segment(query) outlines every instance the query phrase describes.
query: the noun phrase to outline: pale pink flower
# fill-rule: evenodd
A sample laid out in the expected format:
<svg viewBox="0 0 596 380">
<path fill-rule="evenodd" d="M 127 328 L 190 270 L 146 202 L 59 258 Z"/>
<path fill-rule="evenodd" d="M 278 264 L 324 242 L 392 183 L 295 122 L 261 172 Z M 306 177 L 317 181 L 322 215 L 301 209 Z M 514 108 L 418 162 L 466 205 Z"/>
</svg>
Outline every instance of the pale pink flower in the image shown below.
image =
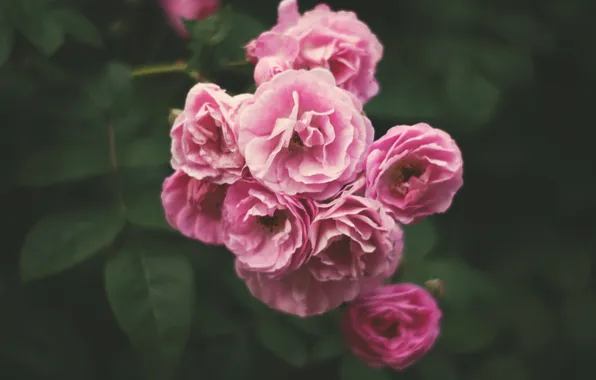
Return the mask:
<svg viewBox="0 0 596 380">
<path fill-rule="evenodd" d="M 172 147 L 172 157 L 171 164 L 174 169 L 181 169 L 194 178 L 219 184 L 235 182 L 242 177 L 245 166 L 244 159 L 238 150 L 233 125 L 234 121 L 233 112 L 243 98 L 232 97 L 218 86 L 211 83 L 198 83 L 188 93 L 183 111 L 176 119 L 171 129 Z"/>
<path fill-rule="evenodd" d="M 258 61 L 255 67 L 254 72 L 254 80 L 257 85 L 259 85 L 269 80 L 278 74 L 282 72 L 292 68 L 292 63 L 288 60 L 281 56 L 271 56 L 269 57 L 265 57 Z"/>
<path fill-rule="evenodd" d="M 326 69 L 289 70 L 279 74 L 258 87 L 254 95 L 239 112 L 237 120 L 238 145 L 254 178 L 276 192 L 321 200 L 332 196 L 347 183 L 353 181 L 363 168 L 366 151 L 373 140 L 374 131 L 369 120 L 361 114 L 362 105 L 353 95 L 337 87 L 331 73 Z"/>
<path fill-rule="evenodd" d="M 182 37 L 188 38 L 189 34 L 184 25 L 181 19 L 194 20 L 200 20 L 208 17 L 215 12 L 216 12 L 219 7 L 219 0 L 158 0 L 165 13 L 172 28 Z"/>
<path fill-rule="evenodd" d="M 345 279 L 336 281 L 320 281 L 315 278 L 306 265 L 281 277 L 272 276 L 264 273 L 256 272 L 247 269 L 236 259 L 236 271 L 239 277 L 244 280 L 251 294 L 273 309 L 286 313 L 304 317 L 322 314 L 336 308 L 345 302 L 351 301 L 362 292 L 366 292 L 382 284 L 383 278 L 367 278 L 356 280 Z"/>
<path fill-rule="evenodd" d="M 325 205 L 321 205 L 318 213 L 311 226 L 310 233 L 310 239 L 312 247 L 312 256 L 309 262 L 309 268 L 314 277 L 321 281 L 338 280 L 347 278 L 353 279 L 382 276 L 390 274 L 394 271 L 403 249 L 403 234 L 401 229 L 389 215 L 381 204 L 374 200 L 344 192 L 340 197 Z"/>
<path fill-rule="evenodd" d="M 161 196 L 166 218 L 172 227 L 178 230 L 187 237 L 199 240 L 207 244 L 219 245 L 223 243 L 225 232 L 223 225 L 221 207 L 225 197 L 228 185 L 218 185 L 194 179 L 179 169 L 164 181 Z"/>
<path fill-rule="evenodd" d="M 274 275 L 279 275 L 297 268 L 307 260 L 310 252 L 310 244 L 308 238 L 310 225 L 315 213 L 315 208 L 312 202 L 273 192 L 251 179 L 236 182 L 228 188 L 227 195 L 223 205 L 223 212 L 227 233 L 224 242 L 226 246 L 248 270 L 267 273 Z"/>
<path fill-rule="evenodd" d="M 294 69 L 320 67 L 329 69 L 335 77 L 337 85 L 353 93 L 364 103 L 378 93 L 379 87 L 375 77 L 376 67 L 383 54 L 383 46 L 369 28 L 352 12 L 342 11 L 334 12 L 326 4 L 319 4 L 312 10 L 300 15 L 296 0 L 283 0 L 278 6 L 278 24 L 247 45 L 246 52 L 248 59 L 254 62 L 271 55 L 281 55 L 292 60 Z M 287 54 L 285 49 L 276 48 L 271 51 L 259 50 L 260 39 L 266 38 L 270 45 L 274 34 L 278 35 L 279 42 L 275 44 L 283 47 L 298 46 L 298 54 Z M 293 47 L 288 50 L 294 52 Z"/>
<path fill-rule="evenodd" d="M 374 288 L 370 293 L 365 293 L 350 303 L 343 315 L 342 322 L 342 328 L 346 342 L 353 353 L 369 365 L 375 367 L 382 367 L 387 366 L 397 370 L 403 370 L 424 356 L 433 346 L 439 335 L 440 328 L 439 324 L 442 314 L 434 298 L 424 289 L 414 284 L 403 283 Z"/>
<path fill-rule="evenodd" d="M 380 201 L 399 222 L 406 224 L 416 222 L 429 215 L 444 212 L 449 208 L 456 193 L 463 185 L 463 162 L 461 152 L 454 140 L 445 132 L 422 123 L 410 126 L 406 125 L 395 126 L 370 146 L 366 164 L 367 196 Z"/>
</svg>

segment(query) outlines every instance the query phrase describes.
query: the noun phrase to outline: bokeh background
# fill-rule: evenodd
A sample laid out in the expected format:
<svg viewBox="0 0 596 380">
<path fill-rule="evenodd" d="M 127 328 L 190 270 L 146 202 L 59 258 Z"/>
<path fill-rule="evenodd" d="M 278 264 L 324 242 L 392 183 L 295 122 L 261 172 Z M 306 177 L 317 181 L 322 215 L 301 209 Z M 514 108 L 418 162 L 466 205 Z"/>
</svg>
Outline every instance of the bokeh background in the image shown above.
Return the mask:
<svg viewBox="0 0 596 380">
<path fill-rule="evenodd" d="M 444 317 L 441 336 L 433 352 L 403 373 L 371 370 L 352 357 L 342 344 L 337 322 L 341 311 L 302 320 L 273 312 L 254 300 L 234 275 L 230 253 L 183 239 L 166 225 L 159 199 L 161 182 L 169 173 L 168 109 L 181 106 L 193 76 L 182 72 L 135 76 L 139 67 L 188 61 L 189 69 L 233 92 L 251 91 L 251 66 L 241 65 L 243 43 L 275 24 L 277 1 L 264 0 L 223 1 L 232 8 L 219 23 L 193 23 L 190 40 L 181 39 L 169 28 L 159 7 L 151 0 L 1 0 L 0 5 L 0 123 L 2 127 L 0 198 L 0 378 L 4 380 L 246 379 L 459 380 L 585 379 L 593 375 L 596 356 L 596 292 L 593 272 L 595 239 L 594 105 L 596 82 L 596 3 L 590 0 L 337 0 L 327 2 L 335 9 L 353 10 L 373 29 L 386 48 L 378 73 L 382 92 L 365 108 L 379 136 L 395 124 L 424 121 L 450 132 L 463 150 L 465 184 L 448 212 L 406 229 L 406 254 L 396 281 L 442 280 Z M 301 10 L 310 9 L 317 2 L 301 0 Z"/>
</svg>

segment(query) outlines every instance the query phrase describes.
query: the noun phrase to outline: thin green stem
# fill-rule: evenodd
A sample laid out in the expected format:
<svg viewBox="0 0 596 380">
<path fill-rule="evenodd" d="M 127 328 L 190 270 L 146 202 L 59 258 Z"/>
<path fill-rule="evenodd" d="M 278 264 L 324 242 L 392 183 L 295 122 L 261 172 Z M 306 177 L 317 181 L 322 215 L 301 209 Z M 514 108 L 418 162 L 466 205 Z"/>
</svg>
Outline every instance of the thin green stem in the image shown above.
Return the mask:
<svg viewBox="0 0 596 380">
<path fill-rule="evenodd" d="M 186 72 L 187 68 L 187 64 L 185 63 L 178 63 L 166 65 L 146 66 L 137 68 L 133 70 L 132 75 L 134 77 L 145 76 L 159 74 L 178 72 Z"/>
</svg>

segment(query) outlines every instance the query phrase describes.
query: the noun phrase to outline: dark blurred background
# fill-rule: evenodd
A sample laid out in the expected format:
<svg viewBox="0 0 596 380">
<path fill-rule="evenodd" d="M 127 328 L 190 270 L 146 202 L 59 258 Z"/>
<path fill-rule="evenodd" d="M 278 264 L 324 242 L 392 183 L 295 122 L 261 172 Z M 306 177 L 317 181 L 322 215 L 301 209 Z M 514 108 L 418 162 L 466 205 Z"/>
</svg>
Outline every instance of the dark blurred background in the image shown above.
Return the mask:
<svg viewBox="0 0 596 380">
<path fill-rule="evenodd" d="M 190 66 L 234 93 L 250 89 L 252 67 L 228 65 L 244 57 L 240 45 L 275 23 L 277 0 L 225 1 L 244 18 L 232 24 L 229 38 L 200 57 L 196 35 L 189 41 L 179 38 L 169 27 L 154 0 L 64 1 L 0 0 L 0 123 L 2 127 L 0 214 L 0 379 L 141 379 L 155 363 L 170 357 L 162 349 L 171 343 L 160 338 L 160 326 L 142 319 L 147 305 L 132 297 L 141 326 L 149 326 L 158 338 L 136 339 L 114 318 L 105 288 L 104 265 L 132 235 L 152 247 L 151 239 L 188 258 L 194 274 L 192 326 L 177 379 L 266 379 L 283 378 L 458 380 L 586 379 L 592 375 L 596 352 L 596 294 L 594 276 L 595 227 L 593 102 L 596 85 L 596 3 L 589 0 L 408 0 L 328 1 L 333 9 L 353 10 L 378 36 L 386 50 L 378 71 L 381 92 L 365 109 L 379 137 L 393 125 L 424 121 L 451 133 L 464 152 L 464 185 L 449 212 L 406 229 L 406 257 L 396 279 L 421 283 L 435 276 L 443 281 L 442 306 L 445 314 L 441 339 L 430 354 L 404 373 L 368 371 L 347 359 L 336 324 L 339 312 L 302 321 L 266 310 L 234 278 L 228 254 L 180 238 L 165 225 L 159 201 L 160 183 L 169 172 L 168 110 L 181 105 L 193 79 L 181 72 L 131 79 L 131 69 L 191 59 Z M 125 220 L 104 217 L 89 229 L 100 235 L 73 242 L 71 238 L 86 222 L 71 224 L 71 230 L 60 229 L 61 217 L 50 219 L 44 232 L 30 232 L 43 216 L 65 210 L 109 209 L 108 193 L 127 205 Z M 55 9 L 75 12 L 91 22 L 91 27 L 72 15 L 56 17 Z M 311 9 L 317 2 L 300 0 L 301 11 Z M 150 300 L 150 286 L 135 293 Z M 118 167 L 112 161 L 112 151 L 118 151 Z M 82 245 L 98 247 L 89 255 Z M 32 260 L 31 251 L 44 257 Z"/>
</svg>

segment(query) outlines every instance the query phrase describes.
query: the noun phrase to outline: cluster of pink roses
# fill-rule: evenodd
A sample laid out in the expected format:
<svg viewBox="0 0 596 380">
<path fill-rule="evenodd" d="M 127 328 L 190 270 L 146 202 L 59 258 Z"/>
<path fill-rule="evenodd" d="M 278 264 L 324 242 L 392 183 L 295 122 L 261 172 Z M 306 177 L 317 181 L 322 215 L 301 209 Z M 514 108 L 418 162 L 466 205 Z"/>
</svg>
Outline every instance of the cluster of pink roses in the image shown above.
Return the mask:
<svg viewBox="0 0 596 380">
<path fill-rule="evenodd" d="M 396 270 L 403 247 L 403 234 L 400 225 L 416 222 L 429 215 L 446 211 L 462 183 L 462 159 L 460 150 L 448 134 L 425 124 L 395 126 L 375 142 L 371 121 L 363 114 L 363 103 L 376 94 L 375 66 L 382 56 L 382 46 L 372 32 L 351 12 L 333 12 L 324 4 L 300 16 L 295 0 L 285 0 L 280 3 L 278 24 L 247 45 L 247 57 L 255 63 L 255 79 L 258 85 L 255 93 L 231 96 L 214 83 L 198 83 L 189 92 L 184 107 L 172 125 L 172 166 L 176 172 L 163 183 L 162 200 L 168 222 L 186 236 L 213 245 L 224 245 L 235 255 L 236 271 L 254 296 L 274 309 L 303 317 L 324 313 L 346 302 L 353 301 L 344 315 L 344 334 L 354 353 L 371 365 L 403 369 L 428 351 L 438 336 L 441 313 L 435 301 L 424 289 L 412 284 L 382 285 Z"/>
</svg>

